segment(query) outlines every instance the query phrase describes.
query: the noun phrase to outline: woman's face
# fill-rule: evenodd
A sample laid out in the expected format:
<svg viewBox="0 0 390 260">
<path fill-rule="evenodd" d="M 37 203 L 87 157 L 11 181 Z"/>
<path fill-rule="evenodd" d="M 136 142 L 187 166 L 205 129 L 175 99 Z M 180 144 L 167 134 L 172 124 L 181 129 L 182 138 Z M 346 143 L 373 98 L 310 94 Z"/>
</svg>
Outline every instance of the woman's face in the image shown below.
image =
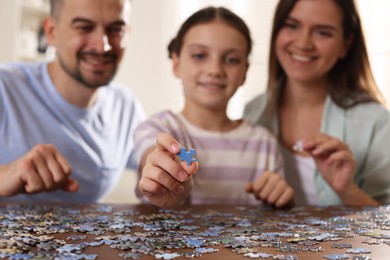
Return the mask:
<svg viewBox="0 0 390 260">
<path fill-rule="evenodd" d="M 326 80 L 329 73 L 339 59 L 344 58 L 348 50 L 349 43 L 344 39 L 343 25 L 343 18 L 341 10 L 335 1 L 331 0 L 299 0 L 294 6 L 277 35 L 275 48 L 277 57 L 289 80 L 304 83 L 314 83 L 319 81 Z"/>
</svg>

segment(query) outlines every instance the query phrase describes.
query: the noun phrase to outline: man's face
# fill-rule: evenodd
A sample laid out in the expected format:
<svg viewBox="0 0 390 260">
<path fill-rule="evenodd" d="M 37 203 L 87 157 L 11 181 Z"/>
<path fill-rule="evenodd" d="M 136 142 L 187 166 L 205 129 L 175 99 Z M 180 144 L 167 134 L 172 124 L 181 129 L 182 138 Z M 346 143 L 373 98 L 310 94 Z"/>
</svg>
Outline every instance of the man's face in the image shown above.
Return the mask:
<svg viewBox="0 0 390 260">
<path fill-rule="evenodd" d="M 108 84 L 115 75 L 119 64 L 122 58 L 130 30 L 130 1 L 126 0 L 65 0 L 59 16 L 52 20 L 52 30 L 49 30 L 49 42 L 56 47 L 57 55 L 57 59 L 63 72 L 72 79 L 90 88 L 96 88 Z"/>
</svg>

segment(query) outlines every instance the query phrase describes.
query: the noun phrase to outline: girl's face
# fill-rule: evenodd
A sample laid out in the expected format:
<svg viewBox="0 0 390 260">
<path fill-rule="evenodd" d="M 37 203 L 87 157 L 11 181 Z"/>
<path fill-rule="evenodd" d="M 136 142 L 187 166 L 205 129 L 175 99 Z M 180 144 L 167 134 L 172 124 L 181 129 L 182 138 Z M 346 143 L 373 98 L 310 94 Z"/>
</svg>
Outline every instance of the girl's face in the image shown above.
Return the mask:
<svg viewBox="0 0 390 260">
<path fill-rule="evenodd" d="M 199 106 L 206 108 L 226 110 L 227 103 L 239 87 L 244 83 L 248 65 L 247 55 L 248 49 L 248 44 L 242 33 L 220 20 L 214 20 L 214 21 L 194 26 L 184 36 L 182 47 L 179 58 L 175 53 L 172 57 L 173 63 L 173 71 L 176 77 L 181 79 L 186 100 L 186 106 Z"/>
<path fill-rule="evenodd" d="M 343 19 L 342 13 L 338 5 L 332 0 L 298 0 L 285 21 L 284 25 L 277 34 L 275 48 L 277 57 L 289 80 L 304 83 L 313 83 L 327 79 L 328 74 L 338 60 L 344 58 L 347 53 L 350 42 L 344 39 L 342 23 Z"/>
</svg>

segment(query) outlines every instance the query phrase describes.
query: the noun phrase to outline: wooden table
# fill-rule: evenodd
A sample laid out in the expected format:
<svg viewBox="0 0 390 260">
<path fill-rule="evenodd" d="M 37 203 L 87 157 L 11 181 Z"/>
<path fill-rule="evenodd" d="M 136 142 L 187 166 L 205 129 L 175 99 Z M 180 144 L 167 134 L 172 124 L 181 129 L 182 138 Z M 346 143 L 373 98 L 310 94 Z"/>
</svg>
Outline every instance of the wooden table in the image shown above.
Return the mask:
<svg viewBox="0 0 390 260">
<path fill-rule="evenodd" d="M 375 208 L 331 207 L 325 208 L 298 208 L 287 211 L 276 210 L 253 207 L 213 206 L 194 206 L 165 211 L 149 205 L 113 205 L 103 204 L 81 205 L 49 204 L 4 204 L 0 205 L 0 257 L 9 256 L 13 250 L 19 257 L 29 253 L 36 253 L 38 249 L 35 238 L 41 239 L 44 246 L 49 246 L 51 240 L 61 244 L 59 248 L 50 250 L 46 257 L 68 251 L 72 252 L 74 248 L 62 244 L 75 244 L 81 252 L 75 254 L 97 255 L 96 259 L 124 259 L 120 254 L 138 253 L 141 259 L 163 259 L 162 254 L 168 259 L 168 253 L 184 253 L 204 259 L 250 259 L 248 254 L 261 253 L 264 258 L 267 253 L 270 259 L 323 259 L 326 254 L 347 254 L 350 260 L 355 256 L 368 256 L 372 259 L 390 259 L 390 206 Z M 352 249 L 363 248 L 371 252 L 360 254 L 347 253 L 349 243 Z M 70 240 L 71 235 L 87 236 L 81 240 Z M 215 251 L 207 253 L 193 253 L 197 250 Z M 94 243 L 95 247 L 88 244 L 80 245 L 87 242 Z M 17 244 L 12 246 L 11 240 Z M 178 247 L 173 249 L 167 247 Z M 186 258 L 182 256 L 177 259 Z M 32 235 L 32 239 L 27 235 Z"/>
</svg>

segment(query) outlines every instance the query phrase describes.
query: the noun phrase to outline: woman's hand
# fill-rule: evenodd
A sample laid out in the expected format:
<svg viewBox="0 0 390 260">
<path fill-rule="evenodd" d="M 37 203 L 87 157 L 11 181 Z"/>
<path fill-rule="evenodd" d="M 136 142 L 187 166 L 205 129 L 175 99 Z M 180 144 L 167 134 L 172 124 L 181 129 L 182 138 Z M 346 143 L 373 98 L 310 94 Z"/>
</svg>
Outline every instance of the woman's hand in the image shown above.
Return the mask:
<svg viewBox="0 0 390 260">
<path fill-rule="evenodd" d="M 308 152 L 314 159 L 319 170 L 323 177 L 338 195 L 342 195 L 354 187 L 354 179 L 356 168 L 356 162 L 354 156 L 346 143 L 338 139 L 325 134 L 320 133 L 311 138 L 305 139 L 302 144 L 304 151 Z"/>
</svg>

